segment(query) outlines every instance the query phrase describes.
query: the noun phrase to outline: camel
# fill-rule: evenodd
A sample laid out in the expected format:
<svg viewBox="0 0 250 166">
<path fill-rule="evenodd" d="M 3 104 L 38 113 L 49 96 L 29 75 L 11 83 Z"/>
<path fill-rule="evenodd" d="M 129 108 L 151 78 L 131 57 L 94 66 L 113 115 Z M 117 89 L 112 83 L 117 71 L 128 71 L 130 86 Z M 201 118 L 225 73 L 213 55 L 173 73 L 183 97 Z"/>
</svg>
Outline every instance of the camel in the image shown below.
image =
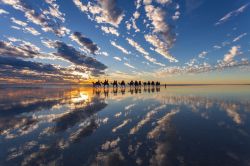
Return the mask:
<svg viewBox="0 0 250 166">
<path fill-rule="evenodd" d="M 94 88 L 102 87 L 101 86 L 101 82 L 99 80 L 96 82 L 92 82 Z"/>
<path fill-rule="evenodd" d="M 138 83 L 138 84 L 140 88 L 142 84 L 140 80 Z"/>
<path fill-rule="evenodd" d="M 118 83 L 117 80 L 114 80 L 113 83 L 110 83 L 113 85 L 113 89 L 115 86 L 117 88 L 118 87 Z"/>
<path fill-rule="evenodd" d="M 109 87 L 109 82 L 110 81 L 106 80 L 102 83 L 105 89 L 105 87 Z"/>
<path fill-rule="evenodd" d="M 134 81 L 131 80 L 128 84 L 130 87 L 130 89 L 133 85 L 134 87 Z"/>
<path fill-rule="evenodd" d="M 137 87 L 138 87 L 139 83 L 138 85 L 138 81 L 135 81 L 134 86 Z"/>
<path fill-rule="evenodd" d="M 126 84 L 124 80 L 123 80 L 118 84 L 123 88 L 125 88 Z"/>
</svg>

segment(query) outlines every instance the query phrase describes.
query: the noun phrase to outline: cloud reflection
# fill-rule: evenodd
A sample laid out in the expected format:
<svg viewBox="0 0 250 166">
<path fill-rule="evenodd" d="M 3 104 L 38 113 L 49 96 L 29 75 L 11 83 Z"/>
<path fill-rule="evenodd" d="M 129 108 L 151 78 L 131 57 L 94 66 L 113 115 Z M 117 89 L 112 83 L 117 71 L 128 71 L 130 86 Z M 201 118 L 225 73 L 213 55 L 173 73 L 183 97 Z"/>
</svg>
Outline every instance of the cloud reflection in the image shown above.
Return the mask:
<svg viewBox="0 0 250 166">
<path fill-rule="evenodd" d="M 160 92 L 152 89 L 153 88 L 137 90 L 130 88 L 122 89 L 118 88 L 114 93 L 113 89 L 94 89 L 86 87 L 56 87 L 52 88 L 44 87 L 39 88 L 11 88 L 1 89 L 0 94 L 0 104 L 1 108 L 0 115 L 0 139 L 7 143 L 0 152 L 3 153 L 7 161 L 0 161 L 5 164 L 12 164 L 18 159 L 22 165 L 47 165 L 53 163 L 57 165 L 66 165 L 68 164 L 62 156 L 67 155 L 69 151 L 75 151 L 73 158 L 77 157 L 76 163 L 84 163 L 87 165 L 94 165 L 98 164 L 105 165 L 127 164 L 134 165 L 160 165 L 173 164 L 176 159 L 179 164 L 185 163 L 185 159 L 182 155 L 178 155 L 177 159 L 172 157 L 176 154 L 176 147 L 181 146 L 186 146 L 192 143 L 186 142 L 184 144 L 178 139 L 182 138 L 178 132 L 181 128 L 181 124 L 192 117 L 192 122 L 198 122 L 218 127 L 217 130 L 221 130 L 235 135 L 243 141 L 250 135 L 244 124 L 248 124 L 247 116 L 249 113 L 250 103 L 245 96 L 246 100 L 234 99 L 222 97 L 191 93 L 188 91 L 171 88 L 161 88 Z M 228 146 L 225 153 L 231 156 L 241 156 Z M 192 130 L 200 132 L 195 126 Z M 16 142 L 22 140 L 22 145 Z M 187 136 L 192 135 L 191 131 Z M 184 127 L 189 129 L 188 125 Z M 179 141 L 179 145 L 175 144 Z"/>
</svg>

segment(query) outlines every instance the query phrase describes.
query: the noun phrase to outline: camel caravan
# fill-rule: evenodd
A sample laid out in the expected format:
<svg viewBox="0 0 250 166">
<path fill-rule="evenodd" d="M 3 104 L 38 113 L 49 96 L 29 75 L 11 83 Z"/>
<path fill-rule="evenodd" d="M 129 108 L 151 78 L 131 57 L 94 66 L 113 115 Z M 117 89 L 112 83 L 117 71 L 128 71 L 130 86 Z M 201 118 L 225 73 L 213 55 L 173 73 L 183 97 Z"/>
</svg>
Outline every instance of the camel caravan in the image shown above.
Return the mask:
<svg viewBox="0 0 250 166">
<path fill-rule="evenodd" d="M 102 82 L 98 80 L 99 81 L 93 82 L 92 83 L 94 88 L 101 88 L 99 87 L 109 88 L 111 86 L 114 88 L 119 88 L 117 87 L 125 88 L 127 84 L 130 88 L 141 88 L 142 86 L 147 87 L 156 87 L 154 86 L 159 87 L 161 86 L 160 82 L 156 81 L 157 82 L 153 81 L 143 82 L 143 83 L 140 81 L 136 81 L 138 80 L 134 81 L 132 80 L 126 84 L 124 80 L 123 80 L 120 82 L 119 82 L 116 80 L 115 80 L 111 83 L 109 83 L 109 80 L 104 80 L 104 82 Z"/>
</svg>

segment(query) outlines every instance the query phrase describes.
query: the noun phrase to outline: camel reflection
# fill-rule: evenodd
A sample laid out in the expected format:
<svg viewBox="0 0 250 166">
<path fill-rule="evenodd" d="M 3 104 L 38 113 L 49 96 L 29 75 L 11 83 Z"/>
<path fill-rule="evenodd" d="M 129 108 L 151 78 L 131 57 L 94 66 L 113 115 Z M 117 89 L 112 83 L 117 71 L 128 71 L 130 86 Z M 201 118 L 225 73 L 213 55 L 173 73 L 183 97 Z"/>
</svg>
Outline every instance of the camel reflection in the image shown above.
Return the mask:
<svg viewBox="0 0 250 166">
<path fill-rule="evenodd" d="M 105 98 L 108 98 L 110 93 L 114 96 L 120 95 L 118 94 L 125 95 L 127 93 L 131 95 L 136 94 L 141 94 L 142 92 L 147 93 L 151 93 L 160 92 L 160 86 L 142 87 L 144 88 L 137 86 L 139 87 L 131 87 L 127 88 L 121 87 L 122 88 L 117 87 L 109 88 L 93 88 L 93 95 L 97 95 L 98 96 L 104 95 Z"/>
</svg>

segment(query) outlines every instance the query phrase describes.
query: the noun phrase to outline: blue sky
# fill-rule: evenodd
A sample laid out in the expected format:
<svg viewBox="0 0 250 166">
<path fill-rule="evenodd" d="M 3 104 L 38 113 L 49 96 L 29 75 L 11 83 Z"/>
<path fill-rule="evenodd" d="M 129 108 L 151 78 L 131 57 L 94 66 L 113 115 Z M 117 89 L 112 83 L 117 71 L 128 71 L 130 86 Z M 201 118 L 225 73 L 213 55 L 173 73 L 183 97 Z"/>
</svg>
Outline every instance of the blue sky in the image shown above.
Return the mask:
<svg viewBox="0 0 250 166">
<path fill-rule="evenodd" d="M 143 80 L 158 79 L 164 82 L 175 83 L 250 83 L 249 70 L 250 40 L 250 3 L 246 0 L 184 0 L 180 1 L 170 0 L 137 0 L 133 1 L 111 0 L 97 0 L 93 1 L 77 0 L 60 1 L 56 0 L 42 0 L 38 1 L 26 0 L 0 0 L 0 7 L 0 41 L 0 68 L 1 82 L 23 82 L 27 81 L 48 82 L 83 82 L 87 80 L 108 78 L 122 80 L 139 79 Z"/>
</svg>

